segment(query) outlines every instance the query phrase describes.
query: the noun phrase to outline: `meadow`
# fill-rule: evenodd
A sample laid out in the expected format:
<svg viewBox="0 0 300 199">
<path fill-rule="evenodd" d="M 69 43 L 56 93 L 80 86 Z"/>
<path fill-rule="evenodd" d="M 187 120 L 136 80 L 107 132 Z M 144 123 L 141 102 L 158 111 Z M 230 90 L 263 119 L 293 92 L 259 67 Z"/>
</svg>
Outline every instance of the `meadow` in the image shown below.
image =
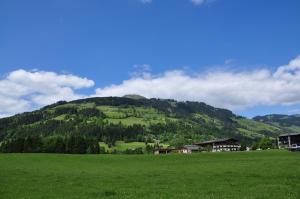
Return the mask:
<svg viewBox="0 0 300 199">
<path fill-rule="evenodd" d="M 133 149 L 142 148 L 144 151 L 146 147 L 146 144 L 143 142 L 129 142 L 127 143 L 123 141 L 116 141 L 115 146 L 109 147 L 106 143 L 102 142 L 101 142 L 98 144 L 102 147 L 104 147 L 105 151 L 110 153 L 114 150 L 118 151 L 119 152 L 123 152 L 129 149 Z M 159 145 L 164 148 L 170 147 L 169 146 L 169 145 L 164 143 L 160 143 Z M 148 145 L 153 146 L 156 144 L 154 143 L 148 143 Z"/>
<path fill-rule="evenodd" d="M 186 155 L 181 154 L 159 155 L 76 155 L 48 154 L 0 154 L 0 198 L 10 199 L 21 198 L 121 198 L 164 198 L 191 198 L 216 199 L 220 198 L 237 199 L 268 199 L 272 198 L 285 199 L 300 199 L 300 153 L 273 150 L 273 151 L 242 152 L 222 153 L 205 153 Z"/>
</svg>

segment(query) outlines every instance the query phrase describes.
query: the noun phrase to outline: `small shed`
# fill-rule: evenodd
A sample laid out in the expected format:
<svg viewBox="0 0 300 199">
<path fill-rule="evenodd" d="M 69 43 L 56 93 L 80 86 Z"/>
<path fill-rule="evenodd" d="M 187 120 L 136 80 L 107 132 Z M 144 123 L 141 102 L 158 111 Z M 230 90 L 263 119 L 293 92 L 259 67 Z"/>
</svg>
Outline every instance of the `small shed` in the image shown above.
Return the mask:
<svg viewBox="0 0 300 199">
<path fill-rule="evenodd" d="M 196 152 L 199 152 L 200 151 L 200 147 L 196 145 L 186 145 L 184 146 L 178 150 L 179 153 L 188 154 Z"/>
<path fill-rule="evenodd" d="M 168 148 L 157 148 L 159 149 L 155 149 L 154 154 L 156 155 L 163 154 L 167 154 L 172 152 L 172 149 Z"/>
</svg>

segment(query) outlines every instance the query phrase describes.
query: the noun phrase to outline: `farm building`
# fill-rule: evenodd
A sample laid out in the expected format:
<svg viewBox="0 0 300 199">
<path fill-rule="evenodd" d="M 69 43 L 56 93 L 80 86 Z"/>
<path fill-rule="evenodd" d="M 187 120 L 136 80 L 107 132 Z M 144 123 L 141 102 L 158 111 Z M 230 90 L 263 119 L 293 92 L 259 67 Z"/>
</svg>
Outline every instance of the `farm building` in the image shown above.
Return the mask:
<svg viewBox="0 0 300 199">
<path fill-rule="evenodd" d="M 202 149 L 197 145 L 186 145 L 184 146 L 177 151 L 180 153 L 189 154 L 191 153 L 198 152 Z"/>
<path fill-rule="evenodd" d="M 210 150 L 213 152 L 230 151 L 239 151 L 240 147 L 240 146 L 237 139 L 232 138 L 228 138 L 224 139 L 212 140 L 198 143 L 194 144 L 197 145 L 200 147 L 207 148 L 205 149 Z"/>
<path fill-rule="evenodd" d="M 278 145 L 279 149 L 287 149 L 296 150 L 300 150 L 300 133 L 290 133 L 288 134 L 283 134 L 278 137 Z"/>
<path fill-rule="evenodd" d="M 154 154 L 158 155 L 161 154 L 166 154 L 171 153 L 173 149 L 165 148 L 158 148 L 160 149 L 155 149 Z"/>
</svg>

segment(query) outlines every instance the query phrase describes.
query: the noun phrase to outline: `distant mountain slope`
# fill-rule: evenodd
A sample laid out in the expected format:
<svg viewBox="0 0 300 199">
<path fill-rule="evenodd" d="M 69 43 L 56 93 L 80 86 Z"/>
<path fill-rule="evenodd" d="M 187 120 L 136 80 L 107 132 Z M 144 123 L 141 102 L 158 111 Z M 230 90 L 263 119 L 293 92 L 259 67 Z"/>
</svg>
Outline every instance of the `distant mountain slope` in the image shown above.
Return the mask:
<svg viewBox="0 0 300 199">
<path fill-rule="evenodd" d="M 20 137 L 36 135 L 46 137 L 60 135 L 80 134 L 87 136 L 95 137 L 100 141 L 108 143 L 113 143 L 118 140 L 129 141 L 147 141 L 160 140 L 164 142 L 171 143 L 182 141 L 186 143 L 216 138 L 233 137 L 242 140 L 249 141 L 264 136 L 276 136 L 282 132 L 282 128 L 237 116 L 230 111 L 225 109 L 215 108 L 204 103 L 194 102 L 179 102 L 174 100 L 148 99 L 140 97 L 134 99 L 130 97 L 105 97 L 103 98 L 90 98 L 67 102 L 62 101 L 45 107 L 39 110 L 27 113 L 19 114 L 12 117 L 0 119 L 0 141 L 14 137 Z"/>
<path fill-rule="evenodd" d="M 141 99 L 148 99 L 145 97 L 140 95 L 134 94 L 130 94 L 122 96 L 125 98 L 138 99 L 136 100 Z"/>
<path fill-rule="evenodd" d="M 275 126 L 279 127 L 287 131 L 296 132 L 300 132 L 300 115 L 290 115 L 274 114 L 270 114 L 272 115 L 258 116 L 253 118 L 253 120 L 261 122 Z"/>
</svg>

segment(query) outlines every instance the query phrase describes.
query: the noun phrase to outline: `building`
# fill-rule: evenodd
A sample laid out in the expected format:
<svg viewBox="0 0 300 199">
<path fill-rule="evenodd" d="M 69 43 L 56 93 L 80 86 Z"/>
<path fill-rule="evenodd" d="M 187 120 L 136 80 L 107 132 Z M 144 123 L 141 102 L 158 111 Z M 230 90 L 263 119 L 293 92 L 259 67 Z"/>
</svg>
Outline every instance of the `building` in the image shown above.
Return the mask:
<svg viewBox="0 0 300 199">
<path fill-rule="evenodd" d="M 201 148 L 197 145 L 186 145 L 184 146 L 178 150 L 179 153 L 190 154 L 190 153 L 199 152 L 201 151 Z"/>
<path fill-rule="evenodd" d="M 281 149 L 299 150 L 300 150 L 300 133 L 289 133 L 287 134 L 283 134 L 279 136 L 277 140 L 278 142 L 278 148 Z"/>
<path fill-rule="evenodd" d="M 236 139 L 232 138 L 228 138 L 224 139 L 212 140 L 198 143 L 194 144 L 197 145 L 200 147 L 206 148 L 206 150 L 214 152 L 229 151 L 239 151 L 241 146 L 240 145 Z"/>
<path fill-rule="evenodd" d="M 165 148 L 157 148 L 159 149 L 155 149 L 154 154 L 157 155 L 162 154 L 166 154 L 171 153 L 173 149 Z"/>
</svg>

